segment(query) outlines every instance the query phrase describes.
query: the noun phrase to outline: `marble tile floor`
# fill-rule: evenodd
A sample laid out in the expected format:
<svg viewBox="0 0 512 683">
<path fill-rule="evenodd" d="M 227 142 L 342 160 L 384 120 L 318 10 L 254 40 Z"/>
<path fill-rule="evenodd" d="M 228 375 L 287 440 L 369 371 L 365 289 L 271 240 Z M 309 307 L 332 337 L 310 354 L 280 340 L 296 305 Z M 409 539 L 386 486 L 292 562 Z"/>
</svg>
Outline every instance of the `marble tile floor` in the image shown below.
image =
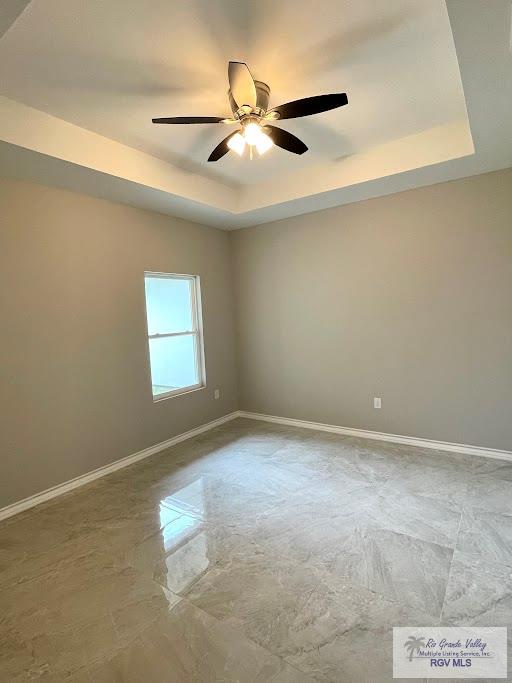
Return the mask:
<svg viewBox="0 0 512 683">
<path fill-rule="evenodd" d="M 0 680 L 188 682 L 293 682 L 320 681 L 385 683 L 392 680 L 391 627 L 444 624 L 509 626 L 512 622 L 512 463 L 471 457 L 239 419 L 0 523 Z"/>
</svg>

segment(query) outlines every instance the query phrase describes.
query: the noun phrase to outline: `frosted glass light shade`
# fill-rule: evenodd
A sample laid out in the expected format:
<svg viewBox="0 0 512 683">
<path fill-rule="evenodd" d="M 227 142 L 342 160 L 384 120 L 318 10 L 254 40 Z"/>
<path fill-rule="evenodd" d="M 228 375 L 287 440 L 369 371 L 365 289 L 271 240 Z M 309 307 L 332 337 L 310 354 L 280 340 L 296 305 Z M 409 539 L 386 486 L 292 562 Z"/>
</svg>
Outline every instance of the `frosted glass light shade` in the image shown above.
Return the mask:
<svg viewBox="0 0 512 683">
<path fill-rule="evenodd" d="M 274 144 L 270 137 L 266 134 L 260 131 L 260 135 L 256 141 L 255 145 L 259 154 L 262 155 L 270 149 Z"/>
<path fill-rule="evenodd" d="M 245 148 L 246 142 L 243 136 L 239 133 L 238 133 L 231 137 L 227 143 L 228 147 L 239 155 L 241 156 Z"/>
<path fill-rule="evenodd" d="M 249 123 L 244 129 L 244 133 L 245 141 L 250 145 L 255 145 L 259 139 L 262 133 L 260 128 L 257 124 L 253 123 Z"/>
</svg>

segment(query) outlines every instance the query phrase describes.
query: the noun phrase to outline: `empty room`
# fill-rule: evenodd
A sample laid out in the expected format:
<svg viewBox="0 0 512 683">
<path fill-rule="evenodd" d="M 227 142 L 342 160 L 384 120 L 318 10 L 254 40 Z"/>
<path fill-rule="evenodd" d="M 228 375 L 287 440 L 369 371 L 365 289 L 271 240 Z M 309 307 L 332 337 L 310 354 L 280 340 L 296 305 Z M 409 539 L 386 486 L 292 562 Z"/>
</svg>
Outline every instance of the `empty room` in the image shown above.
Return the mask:
<svg viewBox="0 0 512 683">
<path fill-rule="evenodd" d="M 71 681 L 82 683 L 387 683 L 401 681 L 512 681 L 512 3 L 502 0 L 1 0 L 0 13 L 0 682 Z"/>
</svg>

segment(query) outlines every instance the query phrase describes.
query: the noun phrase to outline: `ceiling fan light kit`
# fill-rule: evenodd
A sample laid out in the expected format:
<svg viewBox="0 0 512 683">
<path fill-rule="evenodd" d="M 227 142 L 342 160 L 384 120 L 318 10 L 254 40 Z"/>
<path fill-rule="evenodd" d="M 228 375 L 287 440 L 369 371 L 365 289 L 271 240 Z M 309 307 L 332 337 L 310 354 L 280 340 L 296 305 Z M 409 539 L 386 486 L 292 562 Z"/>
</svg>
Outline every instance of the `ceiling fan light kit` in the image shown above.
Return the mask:
<svg viewBox="0 0 512 683">
<path fill-rule="evenodd" d="M 152 119 L 153 123 L 162 124 L 190 124 L 209 123 L 240 124 L 240 129 L 229 135 L 220 142 L 210 155 L 208 162 L 216 162 L 231 150 L 240 156 L 244 153 L 245 147 L 249 147 L 251 159 L 254 146 L 261 156 L 275 145 L 297 155 L 305 153 L 308 149 L 302 141 L 288 131 L 274 126 L 269 123 L 282 119 L 297 118 L 323 112 L 346 105 L 348 101 L 346 93 L 330 94 L 301 99 L 284 104 L 269 110 L 270 89 L 267 84 L 253 79 L 246 63 L 231 61 L 228 67 L 229 90 L 228 95 L 233 117 L 168 117 Z"/>
<path fill-rule="evenodd" d="M 231 136 L 228 140 L 227 144 L 230 149 L 235 152 L 241 157 L 245 149 L 246 143 L 244 136 L 239 133 L 234 134 L 236 135 Z"/>
</svg>

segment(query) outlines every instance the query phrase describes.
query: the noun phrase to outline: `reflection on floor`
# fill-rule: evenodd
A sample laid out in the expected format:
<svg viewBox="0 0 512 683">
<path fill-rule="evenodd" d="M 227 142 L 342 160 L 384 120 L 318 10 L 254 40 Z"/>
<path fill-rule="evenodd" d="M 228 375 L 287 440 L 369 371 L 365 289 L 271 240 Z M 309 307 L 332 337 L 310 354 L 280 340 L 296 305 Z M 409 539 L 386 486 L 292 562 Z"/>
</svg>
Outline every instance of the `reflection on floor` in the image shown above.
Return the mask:
<svg viewBox="0 0 512 683">
<path fill-rule="evenodd" d="M 303 681 L 392 681 L 391 640 L 392 626 L 447 624 L 509 625 L 512 621 L 512 463 L 456 455 L 250 421 L 237 420 L 0 524 L 0 681 L 44 680 L 168 682 L 246 681 L 299 683 Z"/>
</svg>

